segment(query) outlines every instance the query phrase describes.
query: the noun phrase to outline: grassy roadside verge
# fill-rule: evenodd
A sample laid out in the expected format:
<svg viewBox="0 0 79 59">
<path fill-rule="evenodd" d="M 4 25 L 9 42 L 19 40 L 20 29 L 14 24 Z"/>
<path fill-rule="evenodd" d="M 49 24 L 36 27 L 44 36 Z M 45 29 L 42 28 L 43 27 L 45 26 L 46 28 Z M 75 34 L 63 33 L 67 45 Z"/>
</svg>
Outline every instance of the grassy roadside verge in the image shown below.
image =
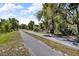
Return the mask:
<svg viewBox="0 0 79 59">
<path fill-rule="evenodd" d="M 45 43 L 51 47 L 52 49 L 55 48 L 55 49 L 60 51 L 64 53 L 66 53 L 71 56 L 79 56 L 79 50 L 76 50 L 66 46 L 55 42 L 47 39 L 45 38 L 43 38 L 34 34 L 26 32 L 27 31 L 23 31 L 25 32 L 35 38 L 36 38 L 41 41 Z"/>
<path fill-rule="evenodd" d="M 30 55 L 27 48 L 25 48 L 23 43 L 21 39 L 20 33 L 17 31 L 13 31 L 15 32 L 11 32 L 3 34 L 0 36 L 0 56 L 25 56 L 28 55 L 26 56 Z"/>
</svg>

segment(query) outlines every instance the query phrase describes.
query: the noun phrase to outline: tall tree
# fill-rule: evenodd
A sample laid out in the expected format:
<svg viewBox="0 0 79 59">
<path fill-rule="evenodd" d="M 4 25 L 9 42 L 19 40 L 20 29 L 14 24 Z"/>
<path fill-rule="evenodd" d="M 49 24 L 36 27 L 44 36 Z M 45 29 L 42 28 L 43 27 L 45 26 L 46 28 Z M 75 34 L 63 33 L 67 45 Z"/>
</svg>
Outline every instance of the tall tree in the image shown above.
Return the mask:
<svg viewBox="0 0 79 59">
<path fill-rule="evenodd" d="M 11 27 L 12 25 L 9 20 L 7 20 L 4 22 L 3 23 L 1 27 L 1 28 L 3 32 L 7 32 L 11 31 Z"/>
<path fill-rule="evenodd" d="M 78 17 L 79 19 L 78 13 L 79 15 L 79 4 L 77 3 L 71 3 L 70 2 L 69 7 L 70 12 L 73 12 L 73 15 L 76 15 L 75 17 L 77 18 L 75 19 L 73 19 L 75 24 L 77 24 L 77 29 L 79 34 L 79 21 Z"/>
<path fill-rule="evenodd" d="M 27 25 L 25 24 L 21 24 L 20 27 L 22 29 L 27 29 Z"/>
<path fill-rule="evenodd" d="M 33 30 L 34 28 L 34 21 L 30 21 L 28 24 L 28 26 L 29 30 Z"/>
<path fill-rule="evenodd" d="M 7 19 L 1 19 L 0 24 L 0 31 L 3 32 L 8 32 L 16 30 L 18 30 L 19 22 L 14 18 L 11 18 Z"/>
<path fill-rule="evenodd" d="M 18 30 L 19 26 L 19 21 L 14 18 L 9 18 L 9 20 L 12 25 L 11 29 L 16 30 Z"/>
<path fill-rule="evenodd" d="M 43 10 L 42 8 L 41 12 L 39 12 L 37 16 L 39 16 L 36 18 L 41 19 L 42 17 L 47 24 L 48 24 L 48 28 L 50 32 L 54 33 L 55 24 L 54 23 L 54 19 L 52 18 L 54 18 L 57 5 L 57 4 L 50 3 L 47 3 L 43 4 Z"/>
</svg>

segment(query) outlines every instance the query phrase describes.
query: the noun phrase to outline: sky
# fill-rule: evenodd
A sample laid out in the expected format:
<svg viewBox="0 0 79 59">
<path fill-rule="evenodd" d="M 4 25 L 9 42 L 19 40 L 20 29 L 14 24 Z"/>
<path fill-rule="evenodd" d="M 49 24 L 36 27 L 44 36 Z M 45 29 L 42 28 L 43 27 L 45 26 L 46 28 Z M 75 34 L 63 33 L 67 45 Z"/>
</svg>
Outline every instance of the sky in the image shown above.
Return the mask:
<svg viewBox="0 0 79 59">
<path fill-rule="evenodd" d="M 36 15 L 37 12 L 42 9 L 42 3 L 0 3 L 0 18 L 6 19 L 9 18 L 13 18 L 13 17 L 17 19 L 18 21 L 19 19 L 19 23 L 22 24 L 22 23 L 27 24 L 30 22 L 28 21 L 32 21 L 31 20 L 35 22 L 35 24 L 38 24 L 39 22 L 35 15 Z"/>
</svg>

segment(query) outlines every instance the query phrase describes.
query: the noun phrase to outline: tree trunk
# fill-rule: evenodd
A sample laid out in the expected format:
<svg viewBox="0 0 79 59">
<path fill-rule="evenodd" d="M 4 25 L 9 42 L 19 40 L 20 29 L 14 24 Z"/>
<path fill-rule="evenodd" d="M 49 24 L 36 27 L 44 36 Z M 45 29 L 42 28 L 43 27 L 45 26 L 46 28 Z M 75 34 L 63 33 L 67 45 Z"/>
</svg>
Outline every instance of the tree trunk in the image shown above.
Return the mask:
<svg viewBox="0 0 79 59">
<path fill-rule="evenodd" d="M 78 35 L 79 33 L 79 26 L 78 15 L 78 11 L 76 7 L 76 17 L 77 15 L 76 19 L 77 25 Z"/>
<path fill-rule="evenodd" d="M 78 35 L 79 33 L 79 24 L 77 24 L 77 25 Z"/>
<path fill-rule="evenodd" d="M 51 18 L 48 22 L 49 29 L 50 33 L 53 33 L 54 35 L 55 25 L 54 20 L 53 22 Z"/>
</svg>

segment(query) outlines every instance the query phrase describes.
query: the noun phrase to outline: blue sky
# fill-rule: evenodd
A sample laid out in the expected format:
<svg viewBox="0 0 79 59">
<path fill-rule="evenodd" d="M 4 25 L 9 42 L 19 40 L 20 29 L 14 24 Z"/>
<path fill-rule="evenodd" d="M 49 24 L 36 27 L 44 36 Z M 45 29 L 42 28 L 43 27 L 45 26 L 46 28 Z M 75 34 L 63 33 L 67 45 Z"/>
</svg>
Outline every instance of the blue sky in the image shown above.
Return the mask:
<svg viewBox="0 0 79 59">
<path fill-rule="evenodd" d="M 13 17 L 19 20 L 20 24 L 22 23 L 27 24 L 28 24 L 30 20 L 36 21 L 35 22 L 37 25 L 38 23 L 38 21 L 36 17 L 35 16 L 36 12 L 37 12 L 42 9 L 42 4 L 40 3 L 0 3 L 0 18 L 4 18 L 5 19 L 10 17 L 11 19 Z"/>
</svg>

